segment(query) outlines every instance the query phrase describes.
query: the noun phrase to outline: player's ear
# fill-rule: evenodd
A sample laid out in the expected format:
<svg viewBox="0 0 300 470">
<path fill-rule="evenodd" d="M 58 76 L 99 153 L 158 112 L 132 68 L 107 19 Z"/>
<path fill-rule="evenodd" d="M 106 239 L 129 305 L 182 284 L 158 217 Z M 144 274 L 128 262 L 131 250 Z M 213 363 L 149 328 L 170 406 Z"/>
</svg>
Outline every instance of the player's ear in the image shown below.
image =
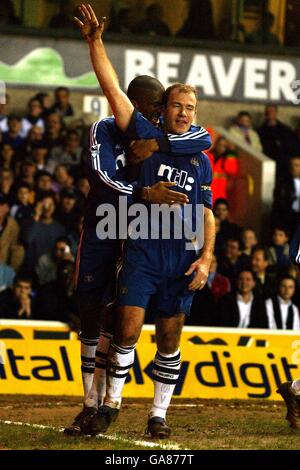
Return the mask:
<svg viewBox="0 0 300 470">
<path fill-rule="evenodd" d="M 133 105 L 136 110 L 139 110 L 138 102 L 137 101 L 133 99 L 134 100 L 131 100 Z"/>
</svg>

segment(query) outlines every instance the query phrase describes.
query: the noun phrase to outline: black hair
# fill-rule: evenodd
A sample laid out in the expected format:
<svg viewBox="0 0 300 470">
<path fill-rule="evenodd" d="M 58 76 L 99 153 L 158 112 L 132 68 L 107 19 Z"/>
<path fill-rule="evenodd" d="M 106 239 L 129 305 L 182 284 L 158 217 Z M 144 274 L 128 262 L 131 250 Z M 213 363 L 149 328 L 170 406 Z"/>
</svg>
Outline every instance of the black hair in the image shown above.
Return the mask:
<svg viewBox="0 0 300 470">
<path fill-rule="evenodd" d="M 253 249 L 252 256 L 258 251 L 261 251 L 263 254 L 264 260 L 267 261 L 268 261 L 268 253 L 266 248 L 261 246 L 257 246 Z"/>
<path fill-rule="evenodd" d="M 153 3 L 149 5 L 146 9 L 146 15 L 149 16 L 158 8 L 161 8 L 159 4 L 157 3 Z"/>
<path fill-rule="evenodd" d="M 292 280 L 294 283 L 294 287 L 296 288 L 297 283 L 295 278 L 289 274 L 287 273 L 283 274 L 278 278 L 278 280 L 277 284 L 278 288 L 279 288 L 282 281 L 288 279 L 288 280 Z"/>
<path fill-rule="evenodd" d="M 269 107 L 272 107 L 278 111 L 278 105 L 274 103 L 270 102 L 265 105 L 265 109 Z"/>
<path fill-rule="evenodd" d="M 300 159 L 300 154 L 296 154 L 289 157 L 289 162 L 294 159 Z"/>
<path fill-rule="evenodd" d="M 13 283 L 14 287 L 18 282 L 27 282 L 31 284 L 32 286 L 33 281 L 32 277 L 28 272 L 24 271 L 25 272 L 20 271 L 15 277 Z"/>
<path fill-rule="evenodd" d="M 65 243 L 69 246 L 71 246 L 71 242 L 69 238 L 66 236 L 60 236 L 62 237 L 58 237 L 55 241 L 55 247 L 57 243 L 61 242 Z"/>
<path fill-rule="evenodd" d="M 40 105 L 41 106 L 42 106 L 39 99 L 35 96 L 33 97 L 31 97 L 28 102 L 28 106 L 30 106 L 31 103 L 35 101 L 37 101 Z"/>
<path fill-rule="evenodd" d="M 219 198 L 215 201 L 214 206 L 214 210 L 215 210 L 217 206 L 222 204 L 226 206 L 228 210 L 229 208 L 229 204 L 228 200 L 227 200 L 224 198 Z"/>
<path fill-rule="evenodd" d="M 70 89 L 66 87 L 62 86 L 60 86 L 56 88 L 55 91 L 55 96 L 58 92 L 62 91 L 65 91 L 69 96 L 70 92 Z"/>
<path fill-rule="evenodd" d="M 278 224 L 274 224 L 272 227 L 272 234 L 274 234 L 275 230 L 281 231 L 285 233 L 285 234 L 289 239 L 290 235 L 290 230 L 285 226 L 279 223 Z"/>
<path fill-rule="evenodd" d="M 45 176 L 49 177 L 53 180 L 54 177 L 53 176 L 51 173 L 45 170 L 41 170 L 37 171 L 37 172 L 35 176 L 35 178 L 37 181 L 40 177 Z"/>
<path fill-rule="evenodd" d="M 250 118 L 251 118 L 251 114 L 247 111 L 240 111 L 238 114 L 238 118 L 246 116 Z"/>
<path fill-rule="evenodd" d="M 145 75 L 143 75 L 135 78 L 131 81 L 128 87 L 127 94 L 128 98 L 132 101 L 133 100 L 137 100 L 140 95 L 141 92 L 150 91 L 155 91 L 160 90 L 164 91 L 164 88 L 160 81 L 159 81 L 153 77 Z"/>
<path fill-rule="evenodd" d="M 20 190 L 18 189 L 24 188 L 29 189 L 27 190 L 31 191 L 31 188 L 29 184 L 25 182 L 21 182 L 17 185 L 16 189 L 16 193 Z"/>
<path fill-rule="evenodd" d="M 227 244 L 227 243 L 231 241 L 236 242 L 238 243 L 239 247 L 240 250 L 242 247 L 242 243 L 239 237 L 232 236 L 230 237 L 226 240 L 226 246 Z"/>
<path fill-rule="evenodd" d="M 14 114 L 10 114 L 8 117 L 8 124 L 13 120 L 18 120 L 16 121 L 21 122 L 21 117 L 18 115 Z"/>
<path fill-rule="evenodd" d="M 32 142 L 31 146 L 32 150 L 41 148 L 50 150 L 50 147 L 48 143 L 44 140 L 36 140 Z"/>
<path fill-rule="evenodd" d="M 244 272 L 251 273 L 252 276 L 254 281 L 256 282 L 257 278 L 255 273 L 254 273 L 252 269 L 248 268 L 244 268 L 242 269 L 238 272 L 237 279 L 238 279 L 241 274 L 242 273 Z"/>
</svg>

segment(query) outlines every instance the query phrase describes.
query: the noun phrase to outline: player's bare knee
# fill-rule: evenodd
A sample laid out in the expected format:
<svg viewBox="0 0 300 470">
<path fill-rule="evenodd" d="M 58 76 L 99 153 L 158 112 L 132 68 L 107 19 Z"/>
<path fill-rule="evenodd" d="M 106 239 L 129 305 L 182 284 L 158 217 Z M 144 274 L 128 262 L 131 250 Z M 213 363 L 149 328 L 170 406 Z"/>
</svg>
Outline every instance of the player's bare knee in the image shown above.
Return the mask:
<svg viewBox="0 0 300 470">
<path fill-rule="evenodd" d="M 135 327 L 133 326 L 135 325 L 128 325 L 128 327 L 118 331 L 117 332 L 115 336 L 115 340 L 118 345 L 126 347 L 132 346 L 132 345 L 137 343 L 140 333 L 140 329 Z"/>
<path fill-rule="evenodd" d="M 137 343 L 137 339 L 138 339 L 136 335 L 132 334 L 133 335 L 118 335 L 115 340 L 115 341 L 119 346 L 124 347 L 128 347 L 132 346 Z"/>
</svg>

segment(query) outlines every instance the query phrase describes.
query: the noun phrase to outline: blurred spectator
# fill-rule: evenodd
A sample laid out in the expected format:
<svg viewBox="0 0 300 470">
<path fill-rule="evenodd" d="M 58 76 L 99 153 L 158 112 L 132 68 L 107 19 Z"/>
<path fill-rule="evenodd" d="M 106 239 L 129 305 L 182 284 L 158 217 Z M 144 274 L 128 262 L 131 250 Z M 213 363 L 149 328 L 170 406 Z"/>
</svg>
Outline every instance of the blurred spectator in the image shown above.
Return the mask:
<svg viewBox="0 0 300 470">
<path fill-rule="evenodd" d="M 108 32 L 123 34 L 131 34 L 133 31 L 133 14 L 130 7 L 124 7 L 119 10 L 114 19 L 112 17 L 112 20 L 109 25 Z"/>
<path fill-rule="evenodd" d="M 77 204 L 77 194 L 75 189 L 63 189 L 60 193 L 60 202 L 59 202 L 56 214 L 56 218 L 65 228 L 67 233 L 71 232 L 75 228 L 78 218 L 80 214 Z"/>
<path fill-rule="evenodd" d="M 241 231 L 240 227 L 236 224 L 230 221 L 229 203 L 226 199 L 220 198 L 215 201 L 213 208 L 214 213 L 215 217 L 220 220 L 220 229 L 217 235 L 216 246 L 217 251 L 220 252 L 225 248 L 226 241 L 230 238 L 241 238 Z"/>
<path fill-rule="evenodd" d="M 295 293 L 293 297 L 293 304 L 294 302 L 299 309 L 300 305 L 300 273 L 298 267 L 292 264 L 291 264 L 288 269 L 287 272 L 288 275 L 294 278 L 296 284 L 296 288 Z"/>
<path fill-rule="evenodd" d="M 57 280 L 48 283 L 42 286 L 39 291 L 38 302 L 39 313 L 42 318 L 48 320 L 55 320 L 68 323 L 72 330 L 79 331 L 80 327 L 80 324 L 78 316 L 75 292 L 75 264 L 71 261 L 65 260 L 60 263 L 57 270 Z"/>
<path fill-rule="evenodd" d="M 233 19 L 231 16 L 224 16 L 226 17 L 222 17 L 219 23 L 218 30 L 217 39 L 220 41 L 230 41 L 234 40 L 234 36 Z"/>
<path fill-rule="evenodd" d="M 206 153 L 209 157 L 212 168 L 213 174 L 212 188 L 213 198 L 213 202 L 220 198 L 227 199 L 228 193 L 228 189 L 229 179 L 233 178 L 237 175 L 239 170 L 237 156 L 230 152 L 227 140 L 221 136 L 217 140 L 212 150 L 210 151 L 206 151 Z"/>
<path fill-rule="evenodd" d="M 271 298 L 266 300 L 266 308 L 268 319 L 270 329 L 281 329 L 300 330 L 300 324 L 299 309 L 292 301 L 295 291 L 296 284 L 295 280 L 292 276 L 286 275 L 281 277 L 278 288 L 277 295 L 275 295 Z"/>
<path fill-rule="evenodd" d="M 0 263 L 0 292 L 1 292 L 8 288 L 12 287 L 15 275 L 15 271 L 9 266 L 3 263 Z M 1 246 L 0 249 L 1 251 Z"/>
<path fill-rule="evenodd" d="M 221 224 L 221 220 L 217 217 L 215 215 L 215 229 L 216 237 L 214 254 L 216 255 L 217 259 L 220 259 L 220 255 L 221 257 L 223 253 L 225 248 L 225 244 L 226 240 L 222 239 L 222 233 L 220 237 Z"/>
<path fill-rule="evenodd" d="M 233 137 L 241 141 L 245 144 L 250 145 L 253 149 L 257 151 L 262 152 L 263 150 L 258 133 L 253 129 L 252 124 L 252 118 L 249 112 L 245 111 L 241 111 L 238 115 L 236 119 L 236 123 L 229 128 L 229 134 Z"/>
<path fill-rule="evenodd" d="M 287 270 L 290 264 L 289 255 L 289 242 L 288 244 L 290 234 L 288 230 L 284 226 L 278 225 L 273 228 L 272 235 L 272 245 L 267 249 L 268 261 L 270 267 L 274 267 L 279 273 L 283 271 Z"/>
<path fill-rule="evenodd" d="M 244 228 L 242 232 L 242 240 L 243 248 L 242 253 L 243 253 L 251 258 L 253 251 L 257 245 L 258 243 L 257 237 L 255 232 L 253 229 L 249 228 Z"/>
<path fill-rule="evenodd" d="M 14 197 L 14 186 L 13 188 L 14 180 L 14 175 L 12 171 L 12 170 L 1 169 L 0 172 L 0 196 L 3 195 L 6 197 L 8 202 L 10 203 L 13 201 Z"/>
<path fill-rule="evenodd" d="M 22 119 L 21 124 L 21 133 L 20 133 L 23 138 L 26 138 L 30 129 L 33 127 L 31 126 L 36 126 L 40 128 L 44 131 L 45 124 L 43 118 L 41 117 L 43 109 L 41 105 L 39 100 L 35 98 L 31 98 L 28 103 L 28 112 L 26 116 Z"/>
<path fill-rule="evenodd" d="M 47 167 L 49 171 L 53 174 L 58 164 L 68 165 L 69 167 L 81 164 L 81 160 L 83 149 L 80 144 L 80 139 L 76 131 L 72 131 L 68 131 L 67 135 L 65 136 L 63 145 L 59 147 L 54 147 L 51 152 Z"/>
<path fill-rule="evenodd" d="M 266 299 L 272 296 L 276 291 L 277 284 L 276 275 L 269 267 L 268 254 L 266 250 L 260 247 L 256 247 L 253 252 L 251 260 L 252 269 L 255 274 L 256 278 L 256 291 Z"/>
<path fill-rule="evenodd" d="M 271 45 L 275 46 L 280 44 L 278 37 L 273 33 L 271 31 L 274 24 L 275 16 L 270 12 L 266 12 L 262 17 L 261 21 L 256 30 L 249 34 L 245 34 L 245 43 L 252 44 Z"/>
<path fill-rule="evenodd" d="M 80 177 L 76 184 L 76 187 L 81 197 L 85 200 L 87 199 L 90 190 L 90 186 L 87 178 L 85 177 Z"/>
<path fill-rule="evenodd" d="M 45 141 L 41 140 L 33 143 L 30 157 L 35 164 L 36 164 L 37 171 L 47 170 L 49 166 L 48 162 L 48 158 L 49 150 L 48 145 Z"/>
<path fill-rule="evenodd" d="M 146 12 L 146 16 L 144 20 L 136 25 L 133 31 L 138 34 L 141 34 L 151 36 L 170 36 L 170 30 L 167 24 L 162 20 L 163 16 L 163 10 L 160 4 L 154 3 L 147 7 Z"/>
<path fill-rule="evenodd" d="M 52 101 L 50 96 L 48 93 L 40 92 L 36 94 L 35 97 L 40 103 L 43 109 L 41 117 L 45 120 L 51 112 L 52 105 Z"/>
<path fill-rule="evenodd" d="M 2 143 L 5 144 L 10 144 L 13 148 L 16 151 L 20 150 L 24 144 L 24 140 L 22 136 L 21 135 L 21 119 L 19 116 L 15 115 L 10 115 L 8 118 L 8 131 L 3 133 L 2 136 Z"/>
<path fill-rule="evenodd" d="M 190 0 L 190 4 L 189 13 L 187 18 L 181 29 L 177 33 L 177 37 L 180 37 L 190 39 L 202 39 L 211 40 L 215 38 L 215 34 L 213 20 L 213 13 L 212 9 L 211 0 L 201 0 L 200 2 L 197 0 Z"/>
<path fill-rule="evenodd" d="M 66 165 L 57 165 L 55 172 L 56 183 L 57 185 L 58 191 L 62 190 L 63 189 L 68 189 L 73 187 L 74 180 L 72 176 L 70 174 Z"/>
<path fill-rule="evenodd" d="M 43 254 L 51 253 L 54 248 L 56 239 L 66 234 L 64 227 L 54 219 L 54 215 L 56 207 L 55 199 L 51 196 L 47 196 L 36 203 L 34 217 L 23 232 L 23 236 L 26 248 L 26 266 L 33 271 L 38 260 Z"/>
<path fill-rule="evenodd" d="M 20 229 L 18 223 L 9 215 L 10 209 L 8 198 L 4 195 L 0 195 L 0 248 L 1 246 L 0 255 L 0 263 L 6 264 L 10 266 L 14 271 L 18 271 L 23 262 L 24 258 L 24 250 L 23 246 L 19 244 Z"/>
<path fill-rule="evenodd" d="M 36 199 L 41 199 L 45 196 L 49 195 L 50 194 L 54 195 L 56 188 L 53 177 L 50 173 L 44 170 L 40 171 L 36 174 Z"/>
<path fill-rule="evenodd" d="M 261 296 L 255 292 L 256 281 L 253 272 L 249 270 L 244 270 L 239 273 L 236 285 L 237 285 L 237 293 L 226 294 L 220 301 L 217 310 L 217 315 L 216 322 L 218 326 L 228 327 L 251 328 L 268 328 L 268 322 L 264 302 Z"/>
<path fill-rule="evenodd" d="M 215 321 L 216 309 L 217 304 L 222 297 L 227 294 L 230 293 L 231 287 L 229 279 L 216 272 L 218 271 L 217 260 L 215 256 L 214 256 L 211 264 L 207 283 L 203 289 L 196 291 L 191 308 L 191 315 L 186 320 L 186 324 L 190 325 L 209 326 L 213 326 Z"/>
<path fill-rule="evenodd" d="M 46 129 L 44 137 L 50 149 L 51 148 L 62 145 L 63 140 L 64 128 L 62 119 L 59 114 L 51 112 L 46 119 Z"/>
<path fill-rule="evenodd" d="M 281 122 L 278 118 L 278 106 L 273 104 L 267 104 L 265 110 L 265 120 L 262 126 L 258 130 L 259 135 L 263 146 L 264 153 L 277 162 L 276 169 L 277 179 L 287 175 L 288 169 L 288 160 L 290 156 L 296 155 L 300 155 L 300 142 L 293 130 Z"/>
<path fill-rule="evenodd" d="M 74 22 L 73 18 L 75 13 L 74 8 L 73 2 L 70 0 L 61 0 L 59 6 L 59 13 L 55 15 L 50 19 L 49 24 L 49 28 L 62 29 L 74 29 Z"/>
<path fill-rule="evenodd" d="M 22 183 L 24 183 L 28 184 L 32 192 L 35 188 L 35 177 L 37 170 L 36 164 L 31 160 L 26 160 L 21 163 L 20 168 L 20 173 L 18 178 L 16 182 L 16 186 L 18 186 Z"/>
<path fill-rule="evenodd" d="M 22 149 L 22 153 L 27 157 L 31 155 L 33 145 L 37 142 L 41 141 L 43 139 L 43 135 L 44 131 L 41 127 L 36 126 L 32 126 L 28 133 L 27 137 L 24 142 L 23 148 Z"/>
<path fill-rule="evenodd" d="M 230 280 L 231 285 L 234 286 L 236 283 L 237 276 L 240 271 L 248 266 L 249 262 L 249 257 L 241 253 L 241 242 L 239 238 L 229 238 L 226 242 L 224 254 L 218 261 L 218 272 Z"/>
<path fill-rule="evenodd" d="M 279 220 L 287 226 L 292 233 L 295 230 L 298 224 L 300 212 L 300 155 L 291 158 L 289 162 L 288 176 L 283 175 L 278 179 L 274 193 L 274 201 L 272 211 L 272 219 L 274 223 Z"/>
<path fill-rule="evenodd" d="M 11 144 L 6 143 L 8 144 L 4 144 L 0 145 L 0 165 L 1 169 L 10 170 L 15 169 L 16 164 L 15 159 L 15 152 Z"/>
<path fill-rule="evenodd" d="M 0 133 L 7 132 L 8 130 L 8 120 L 10 97 L 7 93 L 5 96 L 5 103 L 1 103 L 1 100 L 0 103 Z"/>
<path fill-rule="evenodd" d="M 33 208 L 33 204 L 30 203 L 31 199 L 31 191 L 30 186 L 26 183 L 21 183 L 16 190 L 16 202 L 11 208 L 10 213 L 13 218 L 21 225 L 26 221 L 32 218 L 34 214 Z"/>
<path fill-rule="evenodd" d="M 80 242 L 81 232 L 82 234 L 83 226 L 84 216 L 80 214 L 79 214 L 74 228 L 68 233 L 68 237 L 70 241 L 71 245 L 71 252 L 76 259 L 78 247 Z"/>
<path fill-rule="evenodd" d="M 61 237 L 56 240 L 54 249 L 52 253 L 47 253 L 43 255 L 39 258 L 35 269 L 38 279 L 40 285 L 43 285 L 49 282 L 56 281 L 57 279 L 57 270 L 59 265 L 62 261 L 67 260 L 74 261 L 74 258 L 71 252 L 71 248 L 70 241 L 67 237 Z"/>
<path fill-rule="evenodd" d="M 76 186 L 77 206 L 80 212 L 84 213 L 86 206 L 88 196 L 90 188 L 87 178 L 79 178 L 76 182 Z"/>
<path fill-rule="evenodd" d="M 16 16 L 13 1 L 11 0 L 1 0 L 0 9 L 0 25 L 4 26 L 7 25 L 12 26 L 21 25 L 22 23 L 19 17 Z"/>
<path fill-rule="evenodd" d="M 61 87 L 56 88 L 56 89 L 54 93 L 55 98 L 55 102 L 52 108 L 52 112 L 57 114 L 63 118 L 65 117 L 69 117 L 74 116 L 74 111 L 72 106 L 70 103 L 70 90 L 66 87 L 61 86 Z"/>
<path fill-rule="evenodd" d="M 0 318 L 21 319 L 30 319 L 35 318 L 37 312 L 35 299 L 32 290 L 32 279 L 26 274 L 21 273 L 15 276 L 12 288 L 9 288 L 0 293 Z"/>
</svg>

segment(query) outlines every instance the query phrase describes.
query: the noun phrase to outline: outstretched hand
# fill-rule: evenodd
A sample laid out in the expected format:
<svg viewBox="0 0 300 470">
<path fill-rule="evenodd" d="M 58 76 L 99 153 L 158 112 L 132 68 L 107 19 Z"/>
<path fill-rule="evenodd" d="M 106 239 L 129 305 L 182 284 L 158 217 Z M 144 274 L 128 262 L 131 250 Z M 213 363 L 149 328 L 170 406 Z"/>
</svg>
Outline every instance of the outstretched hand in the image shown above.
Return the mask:
<svg viewBox="0 0 300 470">
<path fill-rule="evenodd" d="M 189 285 L 188 288 L 193 291 L 198 290 L 202 290 L 206 283 L 208 279 L 209 272 L 209 268 L 211 263 L 211 261 L 203 258 L 200 258 L 192 264 L 189 269 L 184 275 L 189 276 L 194 273 L 194 277 L 192 281 Z"/>
<path fill-rule="evenodd" d="M 78 6 L 78 9 L 81 14 L 82 20 L 74 16 L 74 20 L 81 31 L 83 38 L 89 43 L 94 42 L 101 39 L 104 28 L 104 24 L 107 17 L 102 17 L 99 22 L 93 9 L 90 4 L 82 4 Z"/>
</svg>

